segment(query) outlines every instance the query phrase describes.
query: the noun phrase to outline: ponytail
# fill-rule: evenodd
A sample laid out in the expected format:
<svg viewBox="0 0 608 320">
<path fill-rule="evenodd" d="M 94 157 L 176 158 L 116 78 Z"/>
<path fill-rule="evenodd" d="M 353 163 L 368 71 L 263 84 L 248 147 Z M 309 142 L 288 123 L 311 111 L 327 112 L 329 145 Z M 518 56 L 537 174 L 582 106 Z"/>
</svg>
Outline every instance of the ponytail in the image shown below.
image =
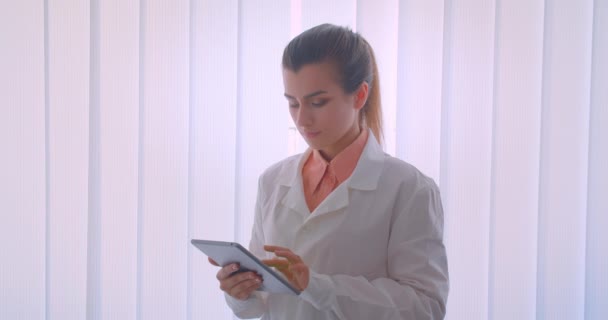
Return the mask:
<svg viewBox="0 0 608 320">
<path fill-rule="evenodd" d="M 365 41 L 368 47 L 370 58 L 370 62 L 373 74 L 371 83 L 368 83 L 369 87 L 369 92 L 367 100 L 360 115 L 362 122 L 364 121 L 367 128 L 371 129 L 379 144 L 382 144 L 384 139 L 383 134 L 383 124 L 381 103 L 380 88 L 379 74 L 374 53 L 370 45 Z"/>
</svg>

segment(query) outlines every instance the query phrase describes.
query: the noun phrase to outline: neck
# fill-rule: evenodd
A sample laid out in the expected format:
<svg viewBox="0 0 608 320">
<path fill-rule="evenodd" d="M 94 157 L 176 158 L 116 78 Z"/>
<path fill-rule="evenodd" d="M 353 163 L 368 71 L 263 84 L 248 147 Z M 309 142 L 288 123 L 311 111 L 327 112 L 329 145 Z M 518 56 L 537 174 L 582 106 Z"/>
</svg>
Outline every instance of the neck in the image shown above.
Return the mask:
<svg viewBox="0 0 608 320">
<path fill-rule="evenodd" d="M 355 141 L 360 134 L 363 129 L 356 123 L 347 133 L 334 144 L 334 146 L 329 147 L 324 150 L 318 150 L 325 160 L 329 162 L 342 151 Z"/>
</svg>

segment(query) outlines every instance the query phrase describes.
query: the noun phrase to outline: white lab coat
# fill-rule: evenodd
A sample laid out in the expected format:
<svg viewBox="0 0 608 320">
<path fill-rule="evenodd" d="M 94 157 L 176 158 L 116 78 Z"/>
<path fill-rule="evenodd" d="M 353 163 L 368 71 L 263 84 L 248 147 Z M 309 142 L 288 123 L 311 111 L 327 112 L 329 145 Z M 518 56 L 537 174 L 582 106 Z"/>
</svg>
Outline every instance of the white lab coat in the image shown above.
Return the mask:
<svg viewBox="0 0 608 320">
<path fill-rule="evenodd" d="M 245 302 L 226 296 L 227 303 L 239 318 L 286 319 L 347 319 L 351 320 L 416 319 L 443 319 L 448 295 L 448 271 L 446 253 L 443 241 L 443 214 L 439 192 L 435 183 L 412 166 L 384 153 L 371 132 L 352 176 L 337 187 L 311 214 L 305 200 L 302 183 L 301 168 L 310 151 L 285 159 L 266 170 L 260 178 L 250 250 L 260 258 L 269 258 L 273 255 L 263 251 L 263 244 L 286 246 L 300 256 L 311 269 L 310 285 L 298 296 L 271 294 L 256 292 Z"/>
</svg>

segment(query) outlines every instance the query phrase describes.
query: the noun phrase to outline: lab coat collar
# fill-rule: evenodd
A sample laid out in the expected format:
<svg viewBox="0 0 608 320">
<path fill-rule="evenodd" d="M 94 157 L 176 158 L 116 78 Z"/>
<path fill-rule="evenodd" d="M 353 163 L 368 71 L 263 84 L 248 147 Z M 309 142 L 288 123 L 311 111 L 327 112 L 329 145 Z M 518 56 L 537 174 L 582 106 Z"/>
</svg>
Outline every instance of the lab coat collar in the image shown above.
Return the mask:
<svg viewBox="0 0 608 320">
<path fill-rule="evenodd" d="M 323 201 L 317 208 L 315 214 L 321 214 L 327 212 L 338 210 L 348 205 L 349 201 L 349 194 L 348 189 L 373 190 L 377 188 L 378 182 L 382 171 L 385 154 L 370 129 L 368 139 L 355 169 L 349 178 L 345 181 L 326 199 L 331 201 Z M 293 161 L 283 167 L 279 176 L 279 184 L 289 188 L 289 189 L 282 200 L 282 204 L 292 209 L 302 213 L 310 213 L 310 212 L 305 200 L 301 174 L 303 165 L 310 154 L 313 150 L 309 149 L 301 155 L 298 161 Z"/>
<path fill-rule="evenodd" d="M 384 163 L 385 153 L 370 129 L 367 142 L 365 147 L 355 169 L 350 177 L 345 182 L 349 188 L 363 190 L 375 190 L 377 187 Z"/>
</svg>

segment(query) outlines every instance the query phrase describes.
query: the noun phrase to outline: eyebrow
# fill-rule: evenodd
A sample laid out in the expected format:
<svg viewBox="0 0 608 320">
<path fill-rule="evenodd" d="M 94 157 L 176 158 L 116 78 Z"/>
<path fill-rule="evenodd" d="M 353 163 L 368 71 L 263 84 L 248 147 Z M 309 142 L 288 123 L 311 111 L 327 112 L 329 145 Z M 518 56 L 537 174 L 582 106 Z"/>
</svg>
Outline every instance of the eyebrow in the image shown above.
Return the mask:
<svg viewBox="0 0 608 320">
<path fill-rule="evenodd" d="M 304 96 L 305 99 L 308 98 L 316 96 L 322 94 L 327 93 L 327 92 L 323 90 L 319 90 L 312 93 L 308 94 Z M 286 98 L 295 99 L 295 97 L 291 96 L 286 93 L 284 93 L 284 95 Z"/>
</svg>

